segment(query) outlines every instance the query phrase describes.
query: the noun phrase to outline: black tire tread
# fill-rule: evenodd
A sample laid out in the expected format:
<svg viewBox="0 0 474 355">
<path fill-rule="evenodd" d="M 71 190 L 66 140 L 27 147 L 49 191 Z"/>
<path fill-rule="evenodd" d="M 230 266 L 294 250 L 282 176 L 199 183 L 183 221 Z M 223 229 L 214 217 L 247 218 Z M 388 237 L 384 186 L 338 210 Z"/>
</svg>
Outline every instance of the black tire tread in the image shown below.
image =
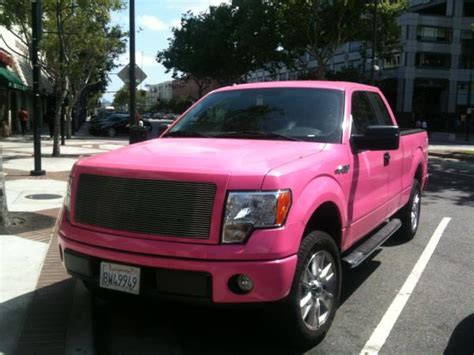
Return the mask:
<svg viewBox="0 0 474 355">
<path fill-rule="evenodd" d="M 321 231 L 312 231 L 305 236 L 301 243 L 297 254 L 298 260 L 290 293 L 283 306 L 285 308 L 283 314 L 285 318 L 286 332 L 290 335 L 292 343 L 298 348 L 302 350 L 306 350 L 320 343 L 324 338 L 333 320 L 339 303 L 341 284 L 341 265 L 339 251 L 336 244 L 330 235 Z M 338 289 L 334 301 L 334 309 L 333 313 L 325 324 L 316 331 L 311 331 L 304 326 L 301 319 L 299 307 L 295 307 L 295 302 L 299 302 L 298 298 L 299 278 L 304 267 L 307 259 L 311 251 L 315 249 L 318 245 L 330 252 L 333 256 L 336 264 L 338 281 Z"/>
</svg>

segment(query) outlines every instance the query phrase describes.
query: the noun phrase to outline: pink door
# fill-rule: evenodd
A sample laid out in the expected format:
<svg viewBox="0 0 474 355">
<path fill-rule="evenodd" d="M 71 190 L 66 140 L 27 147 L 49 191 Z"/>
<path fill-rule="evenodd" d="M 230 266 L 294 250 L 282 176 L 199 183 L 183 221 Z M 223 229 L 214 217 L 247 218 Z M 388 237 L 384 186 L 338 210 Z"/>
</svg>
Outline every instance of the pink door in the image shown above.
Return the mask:
<svg viewBox="0 0 474 355">
<path fill-rule="evenodd" d="M 389 199 L 388 191 L 389 169 L 386 157 L 386 152 L 382 151 L 358 151 L 352 147 L 351 151 L 352 155 L 351 169 L 352 173 L 352 182 L 349 195 L 348 204 L 349 237 L 353 243 L 371 231 L 385 220 L 387 212 L 387 203 Z M 352 123 L 351 124 L 351 134 L 362 134 L 369 125 L 382 125 L 378 118 L 376 111 L 367 92 L 363 91 L 356 91 L 352 93 L 351 108 Z"/>
</svg>

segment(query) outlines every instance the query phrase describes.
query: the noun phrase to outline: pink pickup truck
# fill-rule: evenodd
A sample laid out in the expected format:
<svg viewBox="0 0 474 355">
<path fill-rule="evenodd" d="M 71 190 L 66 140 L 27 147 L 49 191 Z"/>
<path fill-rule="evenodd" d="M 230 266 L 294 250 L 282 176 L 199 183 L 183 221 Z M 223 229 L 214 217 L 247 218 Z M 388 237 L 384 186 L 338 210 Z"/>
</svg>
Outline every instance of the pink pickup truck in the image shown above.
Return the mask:
<svg viewBox="0 0 474 355">
<path fill-rule="evenodd" d="M 112 294 L 119 292 L 138 295 L 225 304 L 269 303 L 277 307 L 289 334 L 301 344 L 315 345 L 324 337 L 335 315 L 340 296 L 342 263 L 355 268 L 396 231 L 399 238 L 411 239 L 416 233 L 419 221 L 421 193 L 427 181 L 427 133 L 422 130 L 401 131 L 385 98 L 377 88 L 353 83 L 321 81 L 295 81 L 237 85 L 222 88 L 207 95 L 191 107 L 159 138 L 79 160 L 72 170 L 62 215 L 58 223 L 59 246 L 63 263 L 70 274 L 82 280 L 91 292 Z"/>
</svg>

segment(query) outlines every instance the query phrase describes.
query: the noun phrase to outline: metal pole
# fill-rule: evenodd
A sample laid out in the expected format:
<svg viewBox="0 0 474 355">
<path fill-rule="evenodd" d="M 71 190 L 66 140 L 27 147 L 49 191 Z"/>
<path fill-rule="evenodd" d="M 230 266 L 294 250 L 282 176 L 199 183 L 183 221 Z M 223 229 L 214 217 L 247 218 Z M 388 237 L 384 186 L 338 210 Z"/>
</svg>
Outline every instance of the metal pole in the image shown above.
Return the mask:
<svg viewBox="0 0 474 355">
<path fill-rule="evenodd" d="M 468 142 L 469 140 L 469 122 L 472 116 L 472 109 L 471 105 L 472 101 L 471 94 L 472 96 L 472 72 L 471 65 L 469 65 L 470 75 L 470 77 L 468 89 L 468 103 L 467 105 L 468 109 L 471 113 L 466 112 L 465 127 L 465 141 Z"/>
<path fill-rule="evenodd" d="M 63 104 L 61 107 L 61 116 L 60 125 L 61 141 L 61 145 L 64 146 L 65 144 L 65 113 L 66 109 L 64 103 Z"/>
<path fill-rule="evenodd" d="M 39 87 L 40 73 L 40 69 L 38 61 L 38 44 L 41 34 L 41 0 L 31 0 L 32 12 L 32 40 L 31 57 L 33 69 L 33 118 L 34 140 L 34 169 L 29 173 L 33 176 L 37 176 L 46 175 L 45 171 L 41 169 L 41 132 L 40 101 L 40 92 Z"/>
<path fill-rule="evenodd" d="M 373 30 L 372 47 L 371 60 L 371 64 L 370 81 L 372 85 L 374 84 L 375 74 L 375 58 L 376 42 L 377 36 L 376 38 L 377 24 L 377 18 L 378 0 L 374 0 L 374 4 L 373 25 Z"/>
<path fill-rule="evenodd" d="M 136 83 L 135 68 L 136 64 L 135 57 L 135 0 L 129 0 L 129 18 L 130 28 L 129 26 L 130 37 L 129 50 L 130 54 L 129 73 L 129 88 L 130 96 L 129 107 L 130 121 L 131 125 L 138 126 L 138 117 L 136 117 Z M 131 126 L 129 131 L 130 133 L 130 144 L 132 140 L 133 131 L 133 127 Z"/>
</svg>

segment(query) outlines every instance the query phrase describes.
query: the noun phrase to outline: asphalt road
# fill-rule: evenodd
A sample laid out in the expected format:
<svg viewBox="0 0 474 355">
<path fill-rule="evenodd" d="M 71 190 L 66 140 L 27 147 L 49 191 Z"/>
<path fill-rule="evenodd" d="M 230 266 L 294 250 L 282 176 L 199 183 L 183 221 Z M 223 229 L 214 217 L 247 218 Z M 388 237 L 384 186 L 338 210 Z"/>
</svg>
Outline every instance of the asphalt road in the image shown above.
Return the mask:
<svg viewBox="0 0 474 355">
<path fill-rule="evenodd" d="M 418 232 L 414 240 L 404 243 L 395 237 L 386 242 L 378 253 L 355 270 L 344 270 L 343 281 L 342 302 L 330 331 L 320 345 L 308 351 L 309 354 L 357 353 L 361 351 L 403 285 L 442 219 L 447 216 L 451 219 L 417 284 L 381 349 L 381 353 L 427 353 L 474 354 L 474 163 L 433 157 L 430 161 L 431 176 L 428 188 L 423 197 L 422 214 Z M 92 309 L 96 350 L 97 354 L 260 354 L 265 353 L 280 354 L 298 354 L 296 350 L 289 348 L 284 335 L 276 335 L 273 329 L 274 321 L 268 313 L 258 308 L 246 309 L 219 309 L 169 303 L 144 303 L 108 302 L 94 299 Z"/>
</svg>

